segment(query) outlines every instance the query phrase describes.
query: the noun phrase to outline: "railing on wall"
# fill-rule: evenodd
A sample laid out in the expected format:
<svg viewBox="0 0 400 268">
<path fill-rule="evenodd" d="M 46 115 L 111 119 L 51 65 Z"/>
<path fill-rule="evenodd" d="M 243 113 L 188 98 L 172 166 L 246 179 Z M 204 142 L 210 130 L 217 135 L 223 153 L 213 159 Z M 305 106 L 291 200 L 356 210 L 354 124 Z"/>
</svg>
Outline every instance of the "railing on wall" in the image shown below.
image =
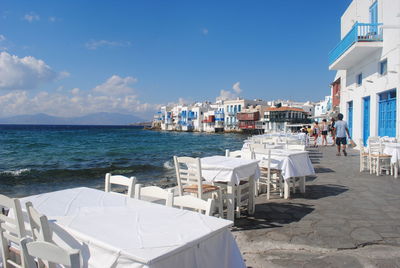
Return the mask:
<svg viewBox="0 0 400 268">
<path fill-rule="evenodd" d="M 350 31 L 346 35 L 339 43 L 329 54 L 329 64 L 331 65 L 355 43 L 358 42 L 378 42 L 383 40 L 382 31 L 382 23 L 360 23 L 356 22 Z"/>
</svg>

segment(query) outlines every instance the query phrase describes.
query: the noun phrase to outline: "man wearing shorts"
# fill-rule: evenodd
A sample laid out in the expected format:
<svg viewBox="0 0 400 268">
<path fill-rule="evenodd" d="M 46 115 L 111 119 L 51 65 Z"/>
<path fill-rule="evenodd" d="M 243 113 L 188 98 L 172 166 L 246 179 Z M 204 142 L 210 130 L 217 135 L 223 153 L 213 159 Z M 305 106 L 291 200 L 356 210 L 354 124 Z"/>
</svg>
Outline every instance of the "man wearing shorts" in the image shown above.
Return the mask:
<svg viewBox="0 0 400 268">
<path fill-rule="evenodd" d="M 343 121 L 343 114 L 339 113 L 338 116 L 338 120 L 335 122 L 334 126 L 336 134 L 336 142 L 338 152 L 337 155 L 338 156 L 342 155 L 340 150 L 342 145 L 342 150 L 344 155 L 347 156 L 346 147 L 347 142 L 346 135 L 346 133 L 350 140 L 350 136 L 348 128 L 347 123 L 346 121 Z"/>
</svg>

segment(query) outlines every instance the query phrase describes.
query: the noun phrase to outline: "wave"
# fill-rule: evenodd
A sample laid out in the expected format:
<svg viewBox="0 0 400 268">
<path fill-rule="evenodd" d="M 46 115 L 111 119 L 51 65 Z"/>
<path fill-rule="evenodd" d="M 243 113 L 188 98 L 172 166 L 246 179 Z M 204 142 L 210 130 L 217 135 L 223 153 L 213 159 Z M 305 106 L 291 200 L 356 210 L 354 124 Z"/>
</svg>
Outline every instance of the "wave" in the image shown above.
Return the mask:
<svg viewBox="0 0 400 268">
<path fill-rule="evenodd" d="M 77 169 L 45 169 L 41 170 L 37 169 L 30 169 L 26 168 L 15 170 L 6 170 L 0 172 L 0 185 L 5 184 L 10 185 L 34 183 L 45 183 L 67 181 L 73 181 L 96 180 L 104 178 L 105 174 L 108 173 L 123 175 L 128 177 L 133 176 L 157 177 L 157 175 L 162 175 L 165 171 L 162 166 L 160 166 L 145 164 L 141 165 L 134 165 L 125 167 L 112 165 L 105 167 L 100 167 Z"/>
<path fill-rule="evenodd" d="M 0 172 L 0 174 L 10 175 L 15 176 L 20 176 L 30 172 L 32 170 L 28 168 L 22 168 L 24 169 L 11 170 L 7 170 Z"/>
<path fill-rule="evenodd" d="M 166 169 L 170 170 L 175 168 L 175 167 L 172 161 L 171 160 L 167 160 L 169 161 L 164 162 L 163 167 Z"/>
</svg>

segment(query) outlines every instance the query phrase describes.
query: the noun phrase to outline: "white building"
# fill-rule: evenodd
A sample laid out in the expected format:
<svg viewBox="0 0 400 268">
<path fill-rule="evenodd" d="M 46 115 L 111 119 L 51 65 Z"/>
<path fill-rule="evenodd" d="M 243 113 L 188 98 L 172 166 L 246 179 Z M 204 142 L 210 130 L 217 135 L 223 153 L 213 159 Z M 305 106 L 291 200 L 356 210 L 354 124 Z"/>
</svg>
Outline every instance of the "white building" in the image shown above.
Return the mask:
<svg viewBox="0 0 400 268">
<path fill-rule="evenodd" d="M 264 105 L 267 106 L 268 102 L 260 100 L 248 100 L 240 98 L 236 98 L 238 99 L 231 100 L 227 100 L 223 101 L 224 111 L 223 109 L 224 115 L 224 123 L 225 121 L 224 128 L 226 130 L 237 130 L 239 129 L 237 117 L 237 113 L 241 112 L 244 109 L 250 108 L 250 106 Z"/>
<path fill-rule="evenodd" d="M 318 119 L 318 121 L 320 121 L 324 118 L 325 118 L 329 117 L 332 106 L 332 96 L 325 96 L 324 100 L 321 101 L 315 104 L 315 106 L 314 117 Z"/>
<path fill-rule="evenodd" d="M 340 111 L 348 122 L 349 128 L 353 139 L 357 141 L 362 138 L 365 143 L 369 136 L 386 136 L 399 137 L 399 129 L 397 125 L 400 115 L 398 107 L 397 92 L 400 86 L 400 0 L 353 0 L 341 18 L 341 40 L 329 55 L 329 69 L 338 71 L 334 81 L 340 81 Z"/>
</svg>

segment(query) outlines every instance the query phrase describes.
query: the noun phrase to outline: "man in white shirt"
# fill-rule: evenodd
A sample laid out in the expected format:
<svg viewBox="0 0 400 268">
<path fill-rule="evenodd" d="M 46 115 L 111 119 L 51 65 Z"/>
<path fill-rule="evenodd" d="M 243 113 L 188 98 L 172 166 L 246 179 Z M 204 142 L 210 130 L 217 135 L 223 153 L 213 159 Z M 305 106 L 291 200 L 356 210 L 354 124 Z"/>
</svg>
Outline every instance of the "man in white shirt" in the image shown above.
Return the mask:
<svg viewBox="0 0 400 268">
<path fill-rule="evenodd" d="M 341 145 L 343 149 L 342 150 L 344 155 L 347 156 L 346 148 L 347 140 L 346 138 L 348 136 L 349 139 L 351 139 L 350 136 L 347 123 L 346 121 L 343 121 L 343 114 L 339 113 L 338 115 L 338 119 L 335 123 L 334 126 L 336 134 L 336 143 L 338 152 L 337 155 L 338 156 L 342 155 L 340 153 Z"/>
</svg>

